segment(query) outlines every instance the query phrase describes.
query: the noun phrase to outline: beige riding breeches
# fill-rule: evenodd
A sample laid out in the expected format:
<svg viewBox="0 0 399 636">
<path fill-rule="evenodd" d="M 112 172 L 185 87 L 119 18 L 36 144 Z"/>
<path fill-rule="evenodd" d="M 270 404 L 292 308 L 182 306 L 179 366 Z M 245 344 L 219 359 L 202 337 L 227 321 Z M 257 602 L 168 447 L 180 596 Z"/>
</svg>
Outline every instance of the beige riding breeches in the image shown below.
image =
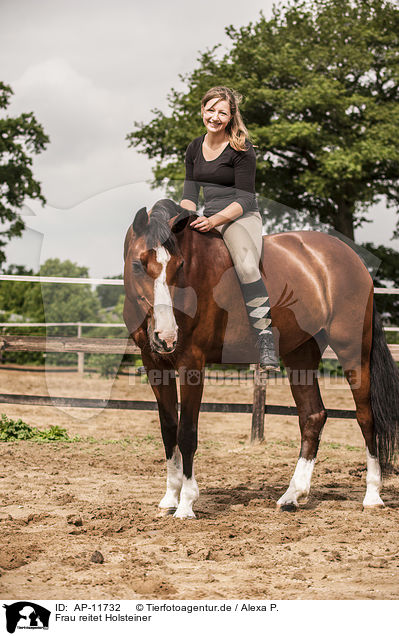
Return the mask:
<svg viewBox="0 0 399 636">
<path fill-rule="evenodd" d="M 259 211 L 248 211 L 233 221 L 219 226 L 215 228 L 220 232 L 229 251 L 239 279 L 241 283 L 245 284 L 257 281 L 260 277 L 259 265 L 261 256 L 262 244 L 262 221 Z"/>
</svg>

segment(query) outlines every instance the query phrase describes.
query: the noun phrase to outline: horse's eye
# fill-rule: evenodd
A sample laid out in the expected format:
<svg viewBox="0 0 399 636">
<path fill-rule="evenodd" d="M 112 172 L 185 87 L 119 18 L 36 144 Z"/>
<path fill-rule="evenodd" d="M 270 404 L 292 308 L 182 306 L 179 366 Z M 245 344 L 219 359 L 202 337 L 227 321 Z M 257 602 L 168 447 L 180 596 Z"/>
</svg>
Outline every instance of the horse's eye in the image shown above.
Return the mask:
<svg viewBox="0 0 399 636">
<path fill-rule="evenodd" d="M 179 265 L 177 269 L 177 271 L 181 269 L 182 268 L 184 264 L 184 260 L 182 260 L 182 261 Z"/>
<path fill-rule="evenodd" d="M 132 265 L 132 269 L 134 274 L 142 274 L 144 271 L 143 265 L 142 265 L 141 261 L 133 261 Z"/>
</svg>

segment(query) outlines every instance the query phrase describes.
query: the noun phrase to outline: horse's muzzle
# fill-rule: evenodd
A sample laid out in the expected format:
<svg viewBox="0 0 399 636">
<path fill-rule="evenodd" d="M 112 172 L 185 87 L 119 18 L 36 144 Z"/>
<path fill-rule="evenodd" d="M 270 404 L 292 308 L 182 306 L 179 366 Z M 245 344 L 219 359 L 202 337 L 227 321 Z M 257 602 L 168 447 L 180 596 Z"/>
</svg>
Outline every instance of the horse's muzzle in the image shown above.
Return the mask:
<svg viewBox="0 0 399 636">
<path fill-rule="evenodd" d="M 160 354 L 169 354 L 174 352 L 176 348 L 177 342 L 177 334 L 162 334 L 159 332 L 154 331 L 152 340 L 155 351 Z"/>
</svg>

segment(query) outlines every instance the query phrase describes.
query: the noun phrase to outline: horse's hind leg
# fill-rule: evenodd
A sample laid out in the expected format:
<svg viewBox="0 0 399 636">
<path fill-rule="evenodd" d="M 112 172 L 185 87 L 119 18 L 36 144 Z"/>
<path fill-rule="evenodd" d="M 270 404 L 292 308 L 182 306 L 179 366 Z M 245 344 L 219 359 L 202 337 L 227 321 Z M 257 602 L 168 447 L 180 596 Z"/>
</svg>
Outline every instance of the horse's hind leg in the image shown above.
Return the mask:
<svg viewBox="0 0 399 636">
<path fill-rule="evenodd" d="M 351 369 L 345 371 L 345 375 L 351 388 L 356 407 L 356 417 L 362 432 L 366 445 L 367 468 L 366 481 L 366 493 L 363 502 L 363 508 L 383 507 L 384 504 L 380 496 L 380 491 L 382 484 L 381 471 L 376 451 L 373 430 L 373 420 L 370 402 L 370 372 L 368 363 L 364 363 L 359 370 Z"/>
<path fill-rule="evenodd" d="M 369 361 L 370 347 L 369 338 L 364 338 L 361 352 L 352 352 L 349 346 L 347 350 L 332 343 L 332 345 L 344 370 L 345 376 L 350 386 L 356 407 L 356 417 L 366 444 L 367 467 L 366 482 L 366 493 L 363 502 L 363 508 L 383 507 L 384 504 L 380 496 L 380 491 L 382 484 L 380 465 L 377 456 L 374 435 L 374 425 L 370 399 L 370 365 Z"/>
<path fill-rule="evenodd" d="M 333 324 L 329 336 L 329 343 L 337 355 L 351 389 L 356 407 L 356 417 L 366 444 L 367 467 L 366 484 L 366 493 L 363 502 L 363 508 L 380 507 L 384 506 L 380 493 L 382 483 L 380 466 L 377 455 L 374 431 L 374 423 L 370 399 L 370 362 L 372 341 L 373 321 L 373 299 L 370 294 L 362 321 L 358 320 L 355 325 L 363 323 L 363 329 L 347 326 L 343 327 L 342 323 Z"/>
<path fill-rule="evenodd" d="M 276 503 L 281 510 L 295 511 L 299 504 L 306 502 L 310 489 L 311 479 L 322 430 L 326 420 L 327 416 L 321 397 L 317 377 L 318 366 L 321 358 L 320 346 L 313 337 L 297 349 L 284 357 L 284 361 L 290 381 L 291 389 L 298 411 L 301 436 L 301 446 L 299 458 L 292 478 L 288 488 Z"/>
</svg>

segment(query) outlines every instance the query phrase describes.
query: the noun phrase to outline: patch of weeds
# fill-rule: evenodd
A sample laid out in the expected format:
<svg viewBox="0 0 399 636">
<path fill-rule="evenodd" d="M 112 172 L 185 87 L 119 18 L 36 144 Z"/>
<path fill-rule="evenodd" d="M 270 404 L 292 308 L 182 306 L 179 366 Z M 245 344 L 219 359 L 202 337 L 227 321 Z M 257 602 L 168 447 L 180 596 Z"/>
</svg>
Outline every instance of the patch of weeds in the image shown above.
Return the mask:
<svg viewBox="0 0 399 636">
<path fill-rule="evenodd" d="M 85 436 L 80 438 L 80 441 L 91 444 L 96 444 L 101 446 L 106 445 L 121 445 L 122 447 L 126 447 L 134 443 L 132 439 L 128 438 L 116 439 L 106 439 L 108 438 L 99 439 L 92 436 Z"/>
<path fill-rule="evenodd" d="M 339 443 L 336 443 L 333 442 L 329 443 L 322 443 L 321 445 L 331 449 L 339 449 L 343 446 Z"/>
<path fill-rule="evenodd" d="M 328 442 L 323 442 L 320 447 L 328 448 L 336 450 L 343 449 L 350 451 L 359 451 L 362 449 L 361 448 L 347 444 L 336 443 L 334 442 L 326 443 Z"/>
<path fill-rule="evenodd" d="M 151 442 L 156 441 L 154 435 L 150 434 L 147 434 L 137 440 L 138 441 L 147 442 Z"/>
<path fill-rule="evenodd" d="M 205 440 L 201 442 L 201 448 L 204 450 L 220 449 L 222 446 L 221 442 L 217 441 L 207 440 Z M 243 442 L 238 442 L 244 444 L 245 444 L 244 440 Z"/>
<path fill-rule="evenodd" d="M 27 424 L 20 419 L 16 420 L 9 419 L 5 414 L 1 414 L 0 427 L 0 441 L 23 440 L 31 439 L 34 435 L 34 430 Z"/>
<path fill-rule="evenodd" d="M 39 442 L 73 442 L 80 441 L 80 437 L 77 436 L 72 438 L 68 436 L 67 430 L 55 425 L 46 430 L 40 430 L 31 426 L 20 419 L 14 420 L 3 413 L 0 419 L 0 441 L 6 442 L 27 440 Z"/>
<path fill-rule="evenodd" d="M 98 444 L 111 445 L 119 445 L 123 447 L 124 448 L 133 444 L 134 442 L 132 439 L 128 438 L 124 438 L 120 439 L 110 439 L 96 440 Z"/>
<path fill-rule="evenodd" d="M 51 441 L 78 441 L 81 439 L 78 437 L 70 438 L 66 430 L 67 429 L 62 428 L 57 425 L 55 425 L 46 430 L 40 430 L 36 429 L 38 437 L 42 440 L 50 442 Z"/>
<path fill-rule="evenodd" d="M 86 442 L 91 444 L 98 443 L 98 440 L 92 436 L 88 436 L 81 438 L 81 441 Z"/>
<path fill-rule="evenodd" d="M 271 445 L 271 446 L 275 445 L 279 446 L 283 446 L 291 448 L 297 448 L 298 445 L 297 442 L 293 441 L 277 440 L 273 440 L 275 441 L 271 441 L 267 442 L 267 445 Z"/>
</svg>

